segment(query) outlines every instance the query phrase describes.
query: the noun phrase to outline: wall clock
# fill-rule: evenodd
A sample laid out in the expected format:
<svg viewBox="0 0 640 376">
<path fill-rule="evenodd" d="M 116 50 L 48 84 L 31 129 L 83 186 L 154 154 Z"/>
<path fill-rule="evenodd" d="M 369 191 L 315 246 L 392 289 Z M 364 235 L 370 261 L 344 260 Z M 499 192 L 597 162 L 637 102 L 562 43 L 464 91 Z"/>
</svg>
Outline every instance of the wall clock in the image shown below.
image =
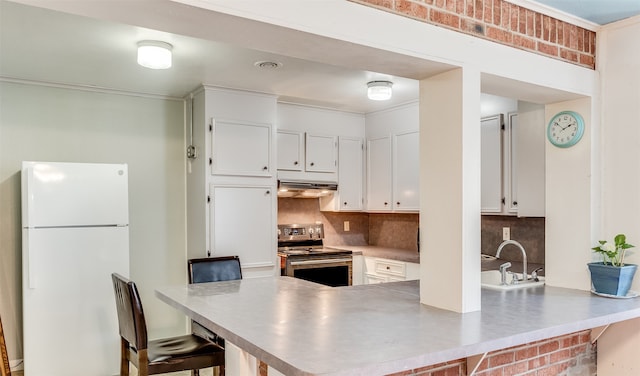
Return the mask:
<svg viewBox="0 0 640 376">
<path fill-rule="evenodd" d="M 581 138 L 584 132 L 584 121 L 579 113 L 572 111 L 563 111 L 558 113 L 549 121 L 547 129 L 547 137 L 550 142 L 557 147 L 566 148 L 575 145 Z"/>
</svg>

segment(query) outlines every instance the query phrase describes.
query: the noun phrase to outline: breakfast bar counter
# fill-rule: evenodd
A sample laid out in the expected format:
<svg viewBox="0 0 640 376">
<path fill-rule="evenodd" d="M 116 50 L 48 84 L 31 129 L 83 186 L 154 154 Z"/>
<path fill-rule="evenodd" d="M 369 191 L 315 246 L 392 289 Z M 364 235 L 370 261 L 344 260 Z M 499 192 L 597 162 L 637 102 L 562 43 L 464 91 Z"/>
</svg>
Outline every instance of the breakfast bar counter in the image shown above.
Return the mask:
<svg viewBox="0 0 640 376">
<path fill-rule="evenodd" d="M 288 277 L 268 277 L 232 281 L 165 287 L 157 290 L 156 294 L 160 299 L 221 336 L 242 350 L 286 375 L 384 375 L 466 357 L 640 317 L 640 299 L 612 299 L 600 297 L 584 291 L 544 286 L 511 291 L 482 290 L 482 311 L 461 314 L 419 304 L 419 281 L 412 281 L 334 288 Z"/>
</svg>

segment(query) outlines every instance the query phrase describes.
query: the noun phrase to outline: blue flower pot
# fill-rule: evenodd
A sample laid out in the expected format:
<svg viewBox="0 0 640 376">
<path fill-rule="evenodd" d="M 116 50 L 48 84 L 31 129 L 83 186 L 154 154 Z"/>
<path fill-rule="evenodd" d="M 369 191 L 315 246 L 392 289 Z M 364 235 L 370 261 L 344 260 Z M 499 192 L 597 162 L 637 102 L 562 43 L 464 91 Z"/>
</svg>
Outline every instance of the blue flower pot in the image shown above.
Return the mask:
<svg viewBox="0 0 640 376">
<path fill-rule="evenodd" d="M 588 263 L 588 267 L 590 271 L 593 290 L 598 293 L 619 296 L 626 296 L 631 286 L 637 267 L 635 264 L 626 264 L 620 267 L 614 266 L 600 262 Z"/>
</svg>

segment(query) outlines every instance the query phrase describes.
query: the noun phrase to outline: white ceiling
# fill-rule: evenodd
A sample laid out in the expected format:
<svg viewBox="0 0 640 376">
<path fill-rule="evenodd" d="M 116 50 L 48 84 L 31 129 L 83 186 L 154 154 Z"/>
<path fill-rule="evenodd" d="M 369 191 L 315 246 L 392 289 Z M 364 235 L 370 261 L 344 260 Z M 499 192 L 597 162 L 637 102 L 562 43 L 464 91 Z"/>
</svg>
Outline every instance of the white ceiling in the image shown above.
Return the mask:
<svg viewBox="0 0 640 376">
<path fill-rule="evenodd" d="M 314 105 L 362 113 L 374 111 L 417 100 L 418 94 L 418 79 L 450 69 L 448 65 L 386 53 L 348 44 L 337 46 L 308 35 L 283 36 L 282 31 L 275 30 L 267 35 L 251 35 L 248 39 L 259 45 L 261 38 L 281 38 L 281 51 L 287 51 L 286 43 L 308 43 L 309 60 L 240 47 L 235 45 L 86 17 L 0 0 L 0 77 L 7 79 L 29 80 L 175 97 L 183 97 L 202 83 L 275 94 L 282 101 Z M 136 65 L 136 43 L 145 39 L 161 40 L 174 45 L 173 68 L 166 70 L 152 70 Z M 382 102 L 371 101 L 366 98 L 366 85 L 367 81 L 383 79 L 394 82 L 393 100 Z M 483 91 L 494 94 L 509 93 L 509 86 L 517 92 L 517 88 L 483 76 Z M 254 63 L 260 61 L 273 61 L 281 64 L 281 68 L 270 70 L 257 68 Z M 536 93 L 535 88 L 527 88 L 519 92 Z M 521 98 L 527 100 L 536 101 L 536 98 Z M 237 19 L 227 21 L 238 23 Z M 557 93 L 561 98 L 565 93 Z"/>
</svg>

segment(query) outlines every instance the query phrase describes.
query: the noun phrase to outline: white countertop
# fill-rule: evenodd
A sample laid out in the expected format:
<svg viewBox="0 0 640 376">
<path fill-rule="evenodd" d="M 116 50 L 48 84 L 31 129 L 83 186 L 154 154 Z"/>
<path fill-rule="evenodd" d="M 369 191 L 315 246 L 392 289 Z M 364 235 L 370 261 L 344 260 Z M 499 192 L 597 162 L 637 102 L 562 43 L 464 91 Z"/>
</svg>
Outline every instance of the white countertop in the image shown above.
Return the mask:
<svg viewBox="0 0 640 376">
<path fill-rule="evenodd" d="M 155 292 L 159 298 L 286 375 L 384 375 L 562 335 L 640 316 L 640 299 L 612 299 L 595 296 L 589 292 L 545 286 L 514 291 L 482 290 L 482 311 L 463 314 L 442 310 L 419 304 L 418 281 L 332 288 L 289 277 L 269 277 L 161 288 Z"/>
</svg>

